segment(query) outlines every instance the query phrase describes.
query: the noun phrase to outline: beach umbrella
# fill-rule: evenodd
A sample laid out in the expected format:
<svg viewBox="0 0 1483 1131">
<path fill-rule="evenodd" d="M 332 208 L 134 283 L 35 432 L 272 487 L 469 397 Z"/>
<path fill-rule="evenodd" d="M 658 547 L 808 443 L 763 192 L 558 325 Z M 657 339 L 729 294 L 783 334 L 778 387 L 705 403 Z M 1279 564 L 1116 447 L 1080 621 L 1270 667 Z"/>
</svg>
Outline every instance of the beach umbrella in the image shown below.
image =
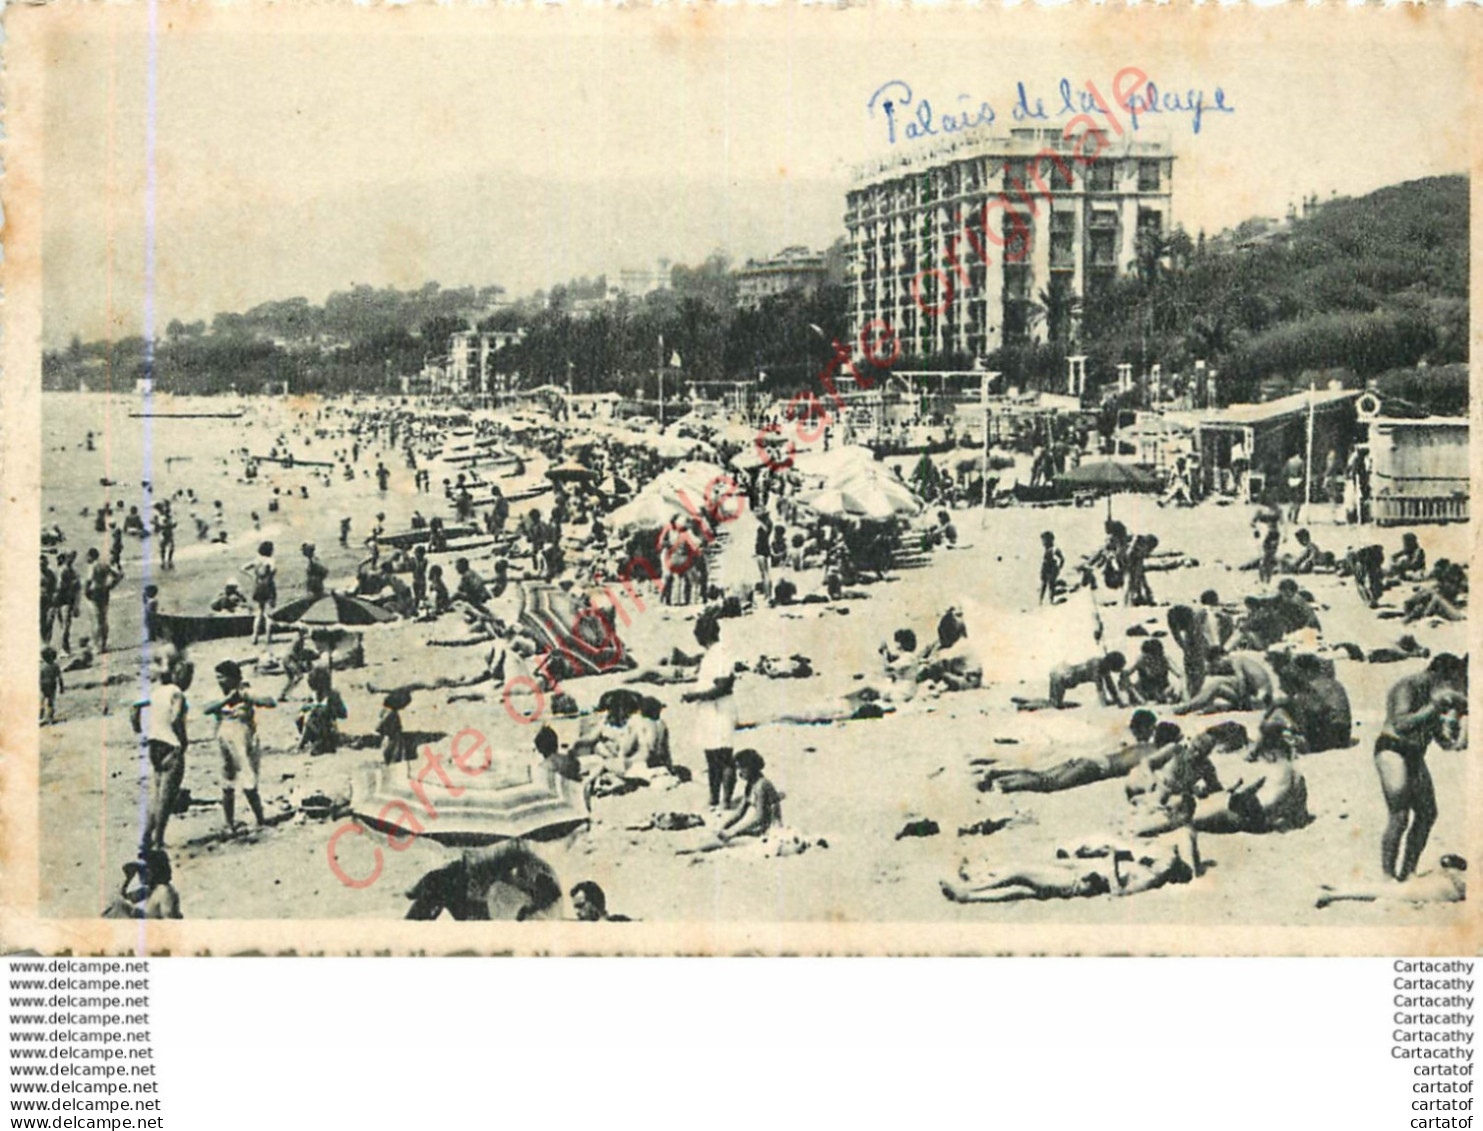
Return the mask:
<svg viewBox="0 0 1483 1131">
<path fill-rule="evenodd" d="M 596 478 L 597 474 L 593 470 L 571 460 L 547 469 L 545 477 L 553 482 L 587 482 Z"/>
<path fill-rule="evenodd" d="M 590 605 L 557 586 L 528 583 L 523 585 L 524 597 L 521 625 L 525 632 L 540 645 L 540 653 L 548 656 L 549 670 L 555 675 L 571 678 L 608 673 L 632 667 L 610 609 Z"/>
<path fill-rule="evenodd" d="M 876 521 L 884 521 L 903 513 L 915 513 L 915 508 L 905 511 L 870 484 L 862 484 L 828 488 L 805 500 L 806 505 L 822 516 L 867 518 Z"/>
<path fill-rule="evenodd" d="M 1134 464 L 1104 460 L 1082 464 L 1057 476 L 1056 483 L 1075 488 L 1115 491 L 1155 491 L 1160 485 L 1158 477 L 1153 472 Z"/>
<path fill-rule="evenodd" d="M 361 821 L 396 838 L 399 843 L 414 834 L 445 845 L 477 845 L 517 839 L 544 840 L 566 835 L 590 821 L 577 785 L 536 765 L 532 753 L 496 748 L 492 744 L 459 750 L 463 760 L 449 775 L 457 796 L 434 774 L 423 773 L 422 759 L 392 764 L 366 763 L 352 775 L 351 812 Z"/>
<path fill-rule="evenodd" d="M 879 470 L 874 454 L 869 448 L 857 445 L 845 445 L 828 451 L 814 450 L 800 453 L 796 458 L 795 466 L 801 473 L 829 480 L 862 469 Z"/>
<path fill-rule="evenodd" d="M 664 526 L 676 518 L 689 519 L 694 511 L 704 512 L 708 501 L 707 491 L 713 500 L 729 478 L 725 469 L 714 463 L 694 461 L 671 467 L 651 481 L 628 503 L 612 512 L 607 518 L 613 529 L 651 529 Z"/>
<path fill-rule="evenodd" d="M 277 623 L 319 626 L 346 626 L 357 627 L 385 623 L 396 620 L 395 614 L 362 598 L 350 594 L 333 591 L 320 597 L 306 597 L 283 606 L 270 615 Z"/>
<path fill-rule="evenodd" d="M 616 530 L 632 530 L 657 529 L 665 526 L 683 512 L 676 502 L 645 492 L 608 514 L 605 519 L 610 528 Z"/>
<path fill-rule="evenodd" d="M 922 506 L 921 500 L 903 483 L 884 473 L 877 471 L 866 472 L 860 471 L 845 476 L 830 485 L 845 488 L 851 488 L 886 498 L 903 513 L 916 513 Z"/>
</svg>

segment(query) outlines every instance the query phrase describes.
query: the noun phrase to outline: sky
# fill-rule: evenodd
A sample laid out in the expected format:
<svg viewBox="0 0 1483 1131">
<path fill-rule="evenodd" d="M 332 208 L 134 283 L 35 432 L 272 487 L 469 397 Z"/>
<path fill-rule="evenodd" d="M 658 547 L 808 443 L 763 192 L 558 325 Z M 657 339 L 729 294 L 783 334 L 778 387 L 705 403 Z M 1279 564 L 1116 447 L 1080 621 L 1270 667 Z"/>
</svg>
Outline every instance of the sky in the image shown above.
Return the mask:
<svg viewBox="0 0 1483 1131">
<path fill-rule="evenodd" d="M 1176 152 L 1173 216 L 1190 231 L 1216 231 L 1254 215 L 1278 215 L 1307 192 L 1353 194 L 1420 176 L 1467 171 L 1467 42 L 1437 21 L 1393 19 L 1381 29 L 1367 11 L 1300 23 L 1208 11 L 1195 20 L 1140 23 L 1054 11 L 1015 15 L 872 11 L 545 12 L 162 8 L 155 47 L 154 196 L 146 190 L 150 44 L 141 5 L 105 5 L 20 28 L 44 48 L 43 338 L 47 345 L 139 332 L 144 322 L 146 218 L 154 205 L 156 328 L 297 295 L 315 302 L 352 285 L 502 285 L 514 296 L 576 277 L 670 261 L 697 262 L 719 247 L 738 262 L 799 243 L 821 248 L 840 235 L 851 170 L 868 158 L 925 144 L 901 136 L 892 147 L 874 91 L 895 79 L 942 111 L 990 105 L 997 126 L 1010 127 L 1019 83 L 1054 110 L 1060 81 L 1109 93 L 1115 73 L 1137 66 L 1165 91 L 1200 91 L 1209 107 L 1219 87 L 1231 114 L 1206 113 L 1196 135 L 1188 115 L 1170 114 L 1159 128 Z"/>
</svg>

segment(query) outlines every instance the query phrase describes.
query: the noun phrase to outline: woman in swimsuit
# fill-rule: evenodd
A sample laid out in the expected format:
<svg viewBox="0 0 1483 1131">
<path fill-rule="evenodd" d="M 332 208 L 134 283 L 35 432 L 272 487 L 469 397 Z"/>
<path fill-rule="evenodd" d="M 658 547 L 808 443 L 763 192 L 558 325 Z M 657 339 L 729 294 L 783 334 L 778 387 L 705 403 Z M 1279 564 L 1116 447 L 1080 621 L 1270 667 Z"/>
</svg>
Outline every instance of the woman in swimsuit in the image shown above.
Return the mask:
<svg viewBox="0 0 1483 1131">
<path fill-rule="evenodd" d="M 254 577 L 250 600 L 256 611 L 253 629 L 253 645 L 257 645 L 260 635 L 264 636 L 270 645 L 272 626 L 268 618 L 268 610 L 276 605 L 276 564 L 274 560 L 274 544 L 268 540 L 259 545 L 257 558 L 243 567 L 243 571 Z"/>
</svg>

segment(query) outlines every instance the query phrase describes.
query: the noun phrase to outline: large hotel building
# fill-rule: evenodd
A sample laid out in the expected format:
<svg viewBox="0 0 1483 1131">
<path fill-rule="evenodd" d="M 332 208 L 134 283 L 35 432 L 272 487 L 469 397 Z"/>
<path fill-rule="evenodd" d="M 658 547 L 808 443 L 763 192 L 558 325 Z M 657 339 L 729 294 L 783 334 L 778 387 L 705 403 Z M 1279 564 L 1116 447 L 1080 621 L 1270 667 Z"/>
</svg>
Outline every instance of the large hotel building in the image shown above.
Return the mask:
<svg viewBox="0 0 1483 1131">
<path fill-rule="evenodd" d="M 952 352 L 980 357 L 1033 331 L 1041 338 L 1057 330 L 1029 317 L 1044 293 L 1079 299 L 1097 285 L 1129 270 L 1136 257 L 1138 230 L 1147 228 L 1167 235 L 1174 159 L 1167 143 L 1140 136 L 1112 137 L 1090 164 L 1079 163 L 1060 129 L 1013 129 L 1008 136 L 965 134 L 954 143 L 916 149 L 860 170 L 847 194 L 846 228 L 849 234 L 853 333 L 877 319 L 892 327 L 907 358 Z M 986 214 L 1000 242 L 982 238 L 980 226 Z M 1003 193 L 1016 215 L 999 205 L 985 212 L 985 204 Z M 944 276 L 953 282 L 952 302 L 945 302 Z M 1072 302 L 1052 302 L 1053 310 L 1071 310 Z M 989 262 L 974 250 L 976 240 Z"/>
</svg>

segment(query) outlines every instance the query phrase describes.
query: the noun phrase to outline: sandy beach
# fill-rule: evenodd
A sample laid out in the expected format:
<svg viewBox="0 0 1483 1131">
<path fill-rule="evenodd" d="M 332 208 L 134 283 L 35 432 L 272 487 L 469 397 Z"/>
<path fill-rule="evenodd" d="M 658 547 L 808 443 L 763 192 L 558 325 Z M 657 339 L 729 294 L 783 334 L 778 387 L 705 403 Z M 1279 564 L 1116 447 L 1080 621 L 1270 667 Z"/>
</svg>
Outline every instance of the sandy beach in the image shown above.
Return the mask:
<svg viewBox="0 0 1483 1131">
<path fill-rule="evenodd" d="M 707 837 L 707 830 L 630 832 L 655 812 L 706 812 L 705 760 L 691 739 L 697 707 L 678 702 L 682 687 L 645 688 L 666 701 L 675 762 L 691 768 L 696 780 L 593 801 L 591 828 L 537 848 L 567 886 L 591 878 L 604 886 L 612 911 L 650 921 L 955 921 L 988 923 L 1381 925 L 1444 926 L 1460 918 L 1461 907 L 1343 904 L 1316 911 L 1318 887 L 1376 878 L 1385 808 L 1370 753 L 1391 684 L 1426 661 L 1373 664 L 1340 658 L 1334 666 L 1354 705 L 1356 744 L 1301 759 L 1313 821 L 1295 832 L 1201 837 L 1202 877 L 1138 896 L 963 906 L 944 900 L 938 884 L 960 868 L 1053 860 L 1056 847 L 1096 836 L 1125 805 L 1119 780 L 1052 794 L 986 794 L 974 788 L 972 759 L 1033 766 L 1113 750 L 1125 735 L 1129 710 L 1100 707 L 1086 686 L 1072 693 L 1077 709 L 1018 712 L 1012 698 L 1044 696 L 1049 667 L 1093 655 L 1093 598 L 1083 590 L 1056 607 L 1036 607 L 1041 530 L 1052 530 L 1070 562 L 1099 548 L 1106 503 L 1090 507 L 1006 507 L 955 512 L 960 540 L 838 602 L 757 609 L 722 624 L 728 649 L 754 669 L 758 656 L 808 655 L 814 676 L 772 680 L 748 670 L 737 677 L 738 745 L 756 747 L 782 797 L 788 828 L 813 844 L 801 856 L 767 857 L 748 846 L 697 856 L 675 854 Z M 362 453 L 362 469 L 384 457 L 392 478 L 384 494 L 370 477 L 324 487 L 309 469 L 265 471 L 249 486 L 229 448 L 266 452 L 303 404 L 254 402 L 240 421 L 153 421 L 156 456 L 146 464 L 136 422 L 120 421 L 121 398 L 48 394 L 43 403 L 47 474 L 42 523 L 61 525 L 71 550 L 97 542 L 81 512 L 102 502 L 101 478 L 117 481 L 111 497 L 127 505 L 148 477 L 157 497 L 189 483 L 201 500 L 223 499 L 228 544 L 197 543 L 182 515 L 176 570 L 162 581 L 162 608 L 201 608 L 268 537 L 278 544 L 281 604 L 303 592 L 299 542 L 315 542 L 336 586 L 350 582 L 372 514 L 384 510 L 389 531 L 404 529 L 414 510 L 451 519 L 440 493 L 420 494 L 394 453 Z M 387 851 L 376 883 L 354 890 L 332 874 L 326 848 L 336 823 L 303 816 L 298 803 L 317 791 L 340 798 L 374 749 L 345 749 L 317 758 L 294 752 L 297 700 L 260 712 L 263 799 L 271 827 L 228 837 L 222 831 L 220 764 L 207 720 L 193 715 L 185 781 L 195 803 L 169 827 L 176 883 L 187 918 L 401 918 L 415 880 L 457 853 L 421 837 L 404 851 Z M 40 730 L 41 915 L 94 917 L 116 889 L 119 865 L 133 857 L 141 820 L 141 759 L 125 708 L 139 694 L 141 545 L 130 538 L 114 606 L 114 650 L 89 671 L 70 673 L 57 724 Z M 1227 602 L 1261 590 L 1255 574 L 1235 569 L 1255 554 L 1248 507 L 1236 504 L 1160 509 L 1150 497 L 1116 496 L 1110 506 L 1120 522 L 1199 563 L 1149 574 L 1157 606 L 1126 609 L 1115 592 L 1098 594 L 1108 647 L 1137 652 L 1130 628 L 1165 634 L 1167 607 L 1214 587 Z M 884 717 L 811 725 L 778 721 L 831 703 L 879 676 L 878 644 L 903 624 L 927 634 L 947 605 L 958 605 L 986 667 L 982 689 L 917 696 Z M 1380 611 L 1366 608 L 1347 577 L 1307 576 L 1328 643 L 1350 642 L 1369 652 L 1410 632 L 1431 651 L 1466 652 L 1466 625 L 1381 619 L 1408 590 L 1391 591 Z M 467 662 L 425 644 L 438 625 L 403 622 L 365 632 L 366 667 L 335 676 L 350 711 L 343 734 L 370 734 L 380 702 L 366 687 Z M 469 690 L 418 692 L 404 718 L 409 729 L 441 737 L 476 727 L 502 752 L 530 752 L 536 727 L 516 724 L 489 683 Z M 672 607 L 650 598 L 621 633 L 641 667 L 693 643 L 698 606 Z M 1422 868 L 1462 849 L 1466 754 L 1433 749 L 1429 758 L 1441 809 Z M 1334 525 L 1330 507 L 1314 506 L 1303 520 L 1326 551 L 1378 540 L 1394 551 L 1400 532 Z M 713 577 L 747 567 L 755 520 L 748 514 L 720 528 Z M 216 661 L 256 656 L 240 638 L 195 645 L 196 699 L 214 693 L 209 674 Z M 1466 560 L 1466 529 L 1444 525 L 1420 530 L 1428 556 Z M 583 713 L 632 674 L 615 672 L 566 684 Z M 345 870 L 364 875 L 375 838 L 354 836 L 340 846 Z M 1235 717 L 1254 731 L 1259 712 L 1181 720 L 1193 728 Z M 897 838 L 906 824 L 930 818 L 940 832 Z M 340 516 L 355 516 L 350 548 L 336 544 Z M 577 736 L 580 718 L 553 720 L 564 743 Z M 958 833 L 985 819 L 1005 823 L 989 836 Z M 253 689 L 275 694 L 282 677 L 261 677 Z M 79 449 L 85 430 L 98 432 L 97 452 Z M 283 500 L 279 514 L 265 512 L 274 485 Z M 296 456 L 316 459 L 316 444 L 294 444 Z"/>
</svg>

